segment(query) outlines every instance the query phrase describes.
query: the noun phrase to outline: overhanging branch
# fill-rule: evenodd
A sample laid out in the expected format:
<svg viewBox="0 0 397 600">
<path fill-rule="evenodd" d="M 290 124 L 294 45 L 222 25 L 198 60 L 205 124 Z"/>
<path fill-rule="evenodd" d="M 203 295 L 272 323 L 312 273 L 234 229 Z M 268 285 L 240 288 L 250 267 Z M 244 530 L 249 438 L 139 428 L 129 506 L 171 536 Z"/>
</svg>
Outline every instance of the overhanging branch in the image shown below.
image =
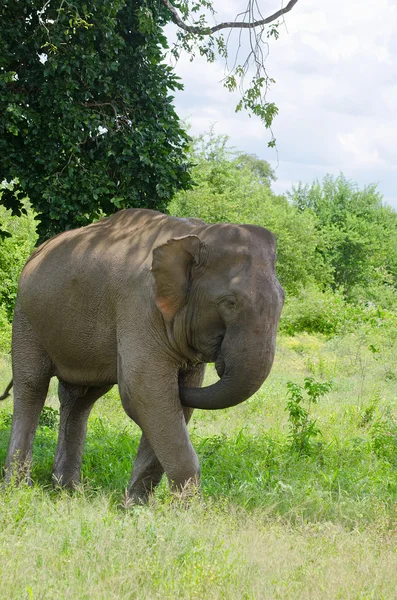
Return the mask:
<svg viewBox="0 0 397 600">
<path fill-rule="evenodd" d="M 180 28 L 189 33 L 203 35 L 211 35 L 223 29 L 239 28 L 240 29 L 250 29 L 265 25 L 272 22 L 292 10 L 292 9 L 299 0 L 290 0 L 285 7 L 277 11 L 273 14 L 263 19 L 250 22 L 242 22 L 234 21 L 221 23 L 212 27 L 205 28 L 187 25 L 181 18 L 175 7 L 171 4 L 170 0 L 161 0 L 161 1 L 171 14 L 172 21 Z"/>
</svg>

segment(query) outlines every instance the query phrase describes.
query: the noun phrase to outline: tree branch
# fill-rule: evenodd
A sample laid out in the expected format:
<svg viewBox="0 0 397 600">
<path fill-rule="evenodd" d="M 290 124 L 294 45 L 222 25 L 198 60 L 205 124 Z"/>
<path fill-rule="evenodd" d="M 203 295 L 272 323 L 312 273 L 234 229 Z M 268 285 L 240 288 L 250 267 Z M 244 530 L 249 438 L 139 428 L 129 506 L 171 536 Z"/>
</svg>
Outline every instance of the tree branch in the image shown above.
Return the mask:
<svg viewBox="0 0 397 600">
<path fill-rule="evenodd" d="M 82 104 L 86 107 L 91 108 L 91 107 L 96 108 L 100 108 L 106 106 L 110 106 L 113 110 L 116 122 L 118 120 L 118 116 L 117 111 L 114 105 L 110 102 L 96 103 L 98 102 L 85 102 Z"/>
<path fill-rule="evenodd" d="M 221 23 L 212 27 L 207 28 L 203 28 L 195 26 L 190 26 L 183 22 L 175 7 L 171 4 L 170 0 L 161 0 L 161 1 L 171 14 L 172 21 L 180 28 L 189 33 L 204 35 L 211 35 L 222 29 L 238 28 L 241 29 L 250 29 L 267 24 L 277 19 L 290 11 L 299 0 L 290 0 L 285 7 L 277 11 L 273 14 L 261 20 L 249 22 L 239 22 L 237 21 Z"/>
</svg>

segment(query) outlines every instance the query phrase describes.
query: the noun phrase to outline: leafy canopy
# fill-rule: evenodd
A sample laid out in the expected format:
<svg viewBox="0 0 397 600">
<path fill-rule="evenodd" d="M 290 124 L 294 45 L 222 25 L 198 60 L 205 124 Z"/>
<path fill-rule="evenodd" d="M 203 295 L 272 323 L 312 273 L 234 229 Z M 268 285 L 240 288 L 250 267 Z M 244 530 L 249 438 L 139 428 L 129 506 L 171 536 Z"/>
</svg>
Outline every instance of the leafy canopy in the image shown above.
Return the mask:
<svg viewBox="0 0 397 600">
<path fill-rule="evenodd" d="M 275 179 L 274 172 L 268 163 L 253 156 L 237 152 L 227 145 L 228 140 L 227 136 L 217 136 L 211 131 L 208 136 L 201 136 L 194 141 L 191 159 L 195 164 L 192 174 L 195 185 L 191 190 L 177 193 L 169 206 L 170 213 L 176 216 L 200 218 L 210 223 L 219 222 L 251 223 L 263 226 L 271 230 L 277 236 L 277 269 L 280 280 L 288 293 L 297 293 L 301 286 L 318 280 L 328 281 L 328 274 L 323 258 L 315 252 L 319 241 L 315 223 L 315 217 L 307 212 L 301 212 L 289 203 L 285 197 L 275 195 L 270 188 L 270 181 Z"/>
<path fill-rule="evenodd" d="M 224 86 L 230 90 L 240 89 L 241 98 L 236 108 L 258 116 L 269 130 L 278 108 L 265 97 L 272 81 L 263 65 L 269 49 L 266 39 L 278 37 L 277 20 L 292 9 L 299 0 L 291 0 L 273 14 L 264 17 L 256 3 L 251 0 L 235 21 L 208 26 L 207 17 L 215 12 L 212 0 L 77 0 L 72 3 L 62 0 L 4 0 L 0 5 L 0 133 L 2 203 L 18 215 L 23 207 L 21 200 L 27 193 L 40 221 L 39 236 L 41 240 L 70 227 L 83 225 L 104 214 L 110 214 L 119 208 L 131 206 L 165 209 L 175 190 L 188 188 L 190 183 L 189 168 L 185 154 L 187 137 L 173 109 L 171 92 L 181 88 L 181 83 L 164 60 L 167 44 L 162 27 L 171 20 L 178 26 L 177 42 L 172 49 L 174 56 L 185 50 L 193 57 L 197 50 L 210 62 L 219 56 L 226 60 Z M 236 56 L 231 67 L 227 66 L 229 35 L 225 41 L 219 31 L 225 29 L 248 32 L 243 52 L 248 54 L 242 61 Z"/>
<path fill-rule="evenodd" d="M 383 205 L 382 198 L 374 184 L 361 189 L 342 175 L 335 178 L 328 175 L 321 182 L 316 181 L 311 185 L 295 187 L 289 195 L 290 200 L 301 214 L 310 213 L 316 218 L 316 228 L 320 235 L 321 242 L 316 250 L 332 274 L 332 289 L 343 289 L 347 298 L 370 298 L 387 305 L 397 302 L 397 213 L 391 208 Z M 382 289 L 382 302 L 378 292 Z"/>
<path fill-rule="evenodd" d="M 185 152 L 188 139 L 173 108 L 171 92 L 182 87 L 171 67 L 163 63 L 167 43 L 162 28 L 169 17 L 167 9 L 155 0 L 143 2 L 136 0 L 76 0 L 72 3 L 35 0 L 4 0 L 0 6 L 0 182 L 6 181 L 1 202 L 18 215 L 23 208 L 22 198 L 27 194 L 40 219 L 39 232 L 41 240 L 73 226 L 84 225 L 103 214 L 110 214 L 122 207 L 141 206 L 164 210 L 175 189 L 188 187 L 190 180 Z"/>
<path fill-rule="evenodd" d="M 0 205 L 0 229 L 6 230 L 9 235 L 0 238 L 0 354 L 9 351 L 11 340 L 11 322 L 17 291 L 19 275 L 28 257 L 31 253 L 37 239 L 36 228 L 37 222 L 34 218 L 34 214 L 25 198 L 22 203 L 27 212 L 19 217 L 11 215 L 11 211 Z"/>
</svg>

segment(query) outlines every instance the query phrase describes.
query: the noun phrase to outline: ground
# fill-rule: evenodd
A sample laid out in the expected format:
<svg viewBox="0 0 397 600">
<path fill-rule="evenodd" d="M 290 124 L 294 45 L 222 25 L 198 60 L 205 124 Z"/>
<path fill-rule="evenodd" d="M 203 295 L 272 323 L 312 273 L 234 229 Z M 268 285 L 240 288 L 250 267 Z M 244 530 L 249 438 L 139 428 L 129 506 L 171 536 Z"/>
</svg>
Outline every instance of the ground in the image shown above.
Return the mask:
<svg viewBox="0 0 397 600">
<path fill-rule="evenodd" d="M 34 488 L 9 489 L 0 493 L 0 574 L 2 598 L 141 599 L 210 599 L 341 598 L 346 599 L 395 598 L 397 585 L 397 394 L 396 339 L 376 333 L 361 331 L 334 339 L 305 335 L 280 338 L 275 365 L 269 379 L 254 397 L 237 407 L 217 412 L 196 411 L 190 427 L 192 440 L 198 452 L 202 468 L 203 497 L 192 500 L 189 508 L 171 498 L 165 481 L 147 507 L 125 507 L 124 494 L 139 439 L 139 431 L 123 413 L 116 388 L 98 403 L 90 417 L 81 488 L 72 494 L 51 489 L 51 467 L 56 441 L 56 413 L 46 409 L 37 435 L 34 453 Z M 332 390 L 308 410 L 320 433 L 306 440 L 303 453 L 293 449 L 287 404 L 287 382 L 302 384 L 306 376 L 318 381 L 332 381 Z M 0 464 L 4 463 L 10 429 L 11 400 L 0 405 Z M 4 388 L 10 376 L 9 358 L 0 359 L 0 388 Z M 58 409 L 55 381 L 46 405 Z M 216 377 L 214 369 L 208 368 L 207 383 Z"/>
</svg>

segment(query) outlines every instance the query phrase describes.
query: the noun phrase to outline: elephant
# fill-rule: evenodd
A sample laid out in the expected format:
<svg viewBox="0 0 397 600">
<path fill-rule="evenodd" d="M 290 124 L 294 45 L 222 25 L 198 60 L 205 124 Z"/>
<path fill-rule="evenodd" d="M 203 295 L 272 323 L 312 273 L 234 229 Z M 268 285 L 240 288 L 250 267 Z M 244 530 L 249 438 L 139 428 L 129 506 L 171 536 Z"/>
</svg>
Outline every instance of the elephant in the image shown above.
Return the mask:
<svg viewBox="0 0 397 600">
<path fill-rule="evenodd" d="M 59 381 L 60 418 L 59 433 L 53 469 L 54 483 L 73 488 L 79 483 L 83 450 L 89 414 L 95 402 L 117 383 L 124 411 L 143 430 L 128 489 L 128 496 L 132 502 L 145 503 L 165 472 L 172 491 L 182 490 L 189 482 L 199 488 L 200 472 L 199 461 L 188 435 L 187 425 L 194 409 L 220 409 L 237 405 L 252 396 L 267 378 L 274 359 L 277 329 L 284 300 L 284 292 L 276 276 L 276 239 L 269 230 L 256 225 L 211 224 L 195 219 L 177 218 L 147 209 L 124 209 L 87 226 L 67 231 L 45 242 L 35 250 L 26 263 L 20 277 L 13 323 L 12 352 L 14 407 L 11 435 L 5 469 L 5 481 L 26 479 L 29 483 L 33 440 L 51 377 L 56 376 Z M 220 380 L 206 387 L 201 387 L 206 363 L 214 363 Z"/>
</svg>

